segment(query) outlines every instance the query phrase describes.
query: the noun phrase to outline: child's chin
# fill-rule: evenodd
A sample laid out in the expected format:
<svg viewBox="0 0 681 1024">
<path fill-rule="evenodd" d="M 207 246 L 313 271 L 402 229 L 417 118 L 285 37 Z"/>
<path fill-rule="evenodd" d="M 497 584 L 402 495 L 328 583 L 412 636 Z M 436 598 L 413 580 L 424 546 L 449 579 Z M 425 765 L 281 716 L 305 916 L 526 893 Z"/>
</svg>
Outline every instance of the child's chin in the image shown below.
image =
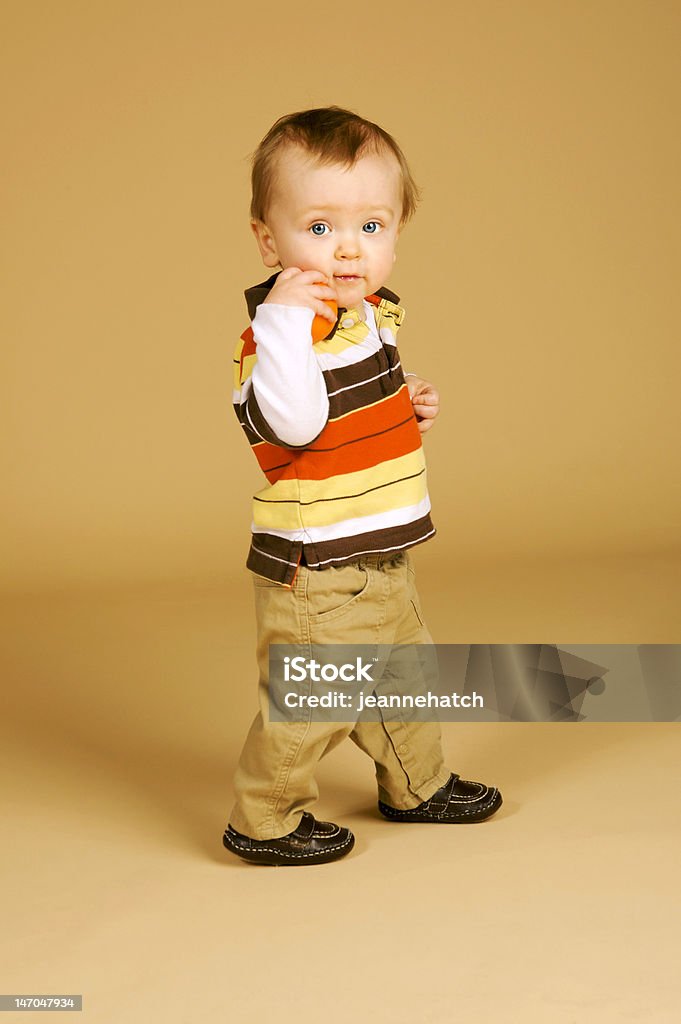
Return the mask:
<svg viewBox="0 0 681 1024">
<path fill-rule="evenodd" d="M 355 301 L 363 297 L 365 293 L 366 281 L 362 278 L 355 281 L 344 281 L 335 279 L 334 284 L 339 296 L 340 302 Z"/>
</svg>

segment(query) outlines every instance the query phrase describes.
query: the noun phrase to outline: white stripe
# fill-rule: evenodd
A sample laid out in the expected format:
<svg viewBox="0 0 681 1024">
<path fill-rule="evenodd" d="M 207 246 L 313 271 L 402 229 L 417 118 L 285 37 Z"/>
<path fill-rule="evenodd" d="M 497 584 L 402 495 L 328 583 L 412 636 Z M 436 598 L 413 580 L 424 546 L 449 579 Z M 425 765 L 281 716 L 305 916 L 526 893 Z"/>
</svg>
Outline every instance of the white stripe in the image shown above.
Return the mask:
<svg viewBox="0 0 681 1024">
<path fill-rule="evenodd" d="M 368 383 L 379 379 L 383 376 L 390 373 L 390 368 L 389 368 L 373 377 L 364 379 L 354 384 L 343 387 L 328 393 L 330 398 L 345 391 L 362 386 Z"/>
<path fill-rule="evenodd" d="M 390 328 L 384 326 L 379 329 L 379 334 L 382 341 L 384 345 L 389 345 L 393 348 L 397 347 L 396 346 L 396 340 L 394 335 Z"/>
<path fill-rule="evenodd" d="M 290 531 L 264 527 L 253 523 L 251 528 L 253 533 L 267 533 L 287 540 L 314 543 L 344 538 L 391 527 L 405 525 L 424 517 L 431 509 L 430 497 L 426 495 L 420 502 L 415 505 L 345 520 L 327 526 L 311 527 L 300 527 Z"/>
<path fill-rule="evenodd" d="M 372 377 L 364 379 L 356 383 L 340 388 L 328 393 L 328 398 L 333 397 L 341 393 L 364 385 L 377 380 L 401 367 L 401 362 L 398 360 L 392 367 L 387 369 Z M 233 389 L 232 398 L 232 405 L 238 405 L 243 404 L 247 400 L 243 396 L 246 389 L 250 390 L 251 378 L 249 377 L 241 390 Z M 417 374 L 405 373 L 404 376 L 418 376 Z M 320 363 L 323 358 L 320 356 Z"/>
<path fill-rule="evenodd" d="M 253 550 L 260 554 L 264 556 L 282 563 L 288 565 L 295 566 L 299 563 L 289 561 L 270 554 L 261 550 L 252 542 L 252 546 Z"/>
</svg>

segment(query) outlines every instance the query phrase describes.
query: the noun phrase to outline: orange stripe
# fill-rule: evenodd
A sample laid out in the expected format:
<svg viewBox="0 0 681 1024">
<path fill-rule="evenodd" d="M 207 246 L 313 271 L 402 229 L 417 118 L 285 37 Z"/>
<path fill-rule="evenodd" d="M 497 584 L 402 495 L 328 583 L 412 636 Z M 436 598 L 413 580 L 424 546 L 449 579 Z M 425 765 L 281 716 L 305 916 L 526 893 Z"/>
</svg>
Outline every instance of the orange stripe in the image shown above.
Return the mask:
<svg viewBox="0 0 681 1024">
<path fill-rule="evenodd" d="M 329 422 L 323 432 L 314 444 L 315 449 L 329 448 L 391 428 L 410 416 L 415 419 L 407 387 L 404 385 L 399 392 L 384 399 L 372 406 L 361 408 L 334 421 Z"/>
<path fill-rule="evenodd" d="M 379 437 L 370 437 L 341 448 L 334 452 L 317 452 L 308 449 L 302 452 L 293 464 L 285 468 L 277 475 L 279 479 L 323 480 L 371 468 L 384 461 L 395 459 L 419 449 L 421 445 L 421 439 L 415 419 L 413 418 L 402 425 Z"/>
<path fill-rule="evenodd" d="M 320 480 L 369 468 L 384 460 L 396 458 L 418 449 L 421 445 L 421 438 L 406 387 L 401 392 L 375 406 L 360 410 L 328 424 L 311 448 L 298 451 L 284 448 L 264 442 L 255 446 L 254 451 L 263 472 L 270 484 L 282 479 Z"/>
<path fill-rule="evenodd" d="M 282 467 L 283 463 L 291 463 L 295 461 L 295 454 L 289 450 L 269 443 L 264 442 L 256 445 L 253 449 L 261 469 L 266 476 L 269 483 L 274 483 L 281 478 L 284 472 L 288 470 L 293 470 L 286 478 L 296 477 L 296 473 L 293 465 Z"/>
</svg>

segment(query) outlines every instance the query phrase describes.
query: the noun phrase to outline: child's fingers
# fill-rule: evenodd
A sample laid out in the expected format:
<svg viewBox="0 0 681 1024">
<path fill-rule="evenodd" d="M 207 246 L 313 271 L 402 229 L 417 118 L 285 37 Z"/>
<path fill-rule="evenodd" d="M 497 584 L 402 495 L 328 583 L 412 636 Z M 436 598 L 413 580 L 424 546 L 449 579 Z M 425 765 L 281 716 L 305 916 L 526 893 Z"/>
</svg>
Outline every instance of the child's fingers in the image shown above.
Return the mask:
<svg viewBox="0 0 681 1024">
<path fill-rule="evenodd" d="M 416 392 L 413 396 L 414 399 L 424 404 L 433 405 L 439 404 L 440 399 L 438 391 L 433 387 L 428 385 L 428 388 Z"/>
<path fill-rule="evenodd" d="M 274 287 L 277 287 L 284 283 L 293 282 L 289 287 L 300 288 L 308 288 L 312 286 L 319 286 L 324 289 L 329 288 L 329 277 L 322 272 L 315 270 L 304 271 L 296 267 L 288 267 L 279 274 Z M 335 296 L 335 290 L 331 293 Z"/>
<path fill-rule="evenodd" d="M 324 284 L 328 283 L 328 276 L 320 271 L 314 270 L 310 270 L 308 271 L 298 271 L 298 279 L 301 283 L 308 284 L 322 283 Z"/>
<path fill-rule="evenodd" d="M 420 406 L 427 408 L 438 407 L 440 403 L 438 392 L 434 389 L 425 391 L 415 393 L 412 397 L 412 404 L 415 406 Z"/>
<path fill-rule="evenodd" d="M 320 301 L 313 300 L 313 308 L 315 312 L 330 321 L 331 324 L 335 324 L 337 317 L 337 313 L 326 304 Z"/>
<path fill-rule="evenodd" d="M 416 415 L 428 419 L 432 419 L 438 414 L 439 408 L 438 406 L 428 406 L 418 403 L 413 403 L 413 409 Z"/>
<path fill-rule="evenodd" d="M 423 434 L 429 430 L 434 424 L 434 420 L 421 419 L 417 424 L 419 431 Z"/>
<path fill-rule="evenodd" d="M 310 290 L 317 298 L 327 298 L 336 300 L 337 294 L 333 288 L 327 285 L 315 284 L 310 286 Z"/>
<path fill-rule="evenodd" d="M 277 278 L 276 284 L 292 279 L 305 273 L 298 267 L 290 266 L 281 271 Z"/>
</svg>

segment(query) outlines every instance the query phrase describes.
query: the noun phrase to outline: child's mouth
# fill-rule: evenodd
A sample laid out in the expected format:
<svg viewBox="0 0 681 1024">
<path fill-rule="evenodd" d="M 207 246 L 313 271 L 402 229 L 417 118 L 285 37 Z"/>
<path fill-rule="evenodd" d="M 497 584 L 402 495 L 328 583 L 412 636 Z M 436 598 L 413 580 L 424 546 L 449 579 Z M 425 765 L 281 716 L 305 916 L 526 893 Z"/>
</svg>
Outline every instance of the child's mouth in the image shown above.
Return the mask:
<svg viewBox="0 0 681 1024">
<path fill-rule="evenodd" d="M 360 276 L 356 275 L 334 275 L 337 280 L 344 281 L 348 281 L 348 282 L 352 281 L 361 280 Z"/>
</svg>

